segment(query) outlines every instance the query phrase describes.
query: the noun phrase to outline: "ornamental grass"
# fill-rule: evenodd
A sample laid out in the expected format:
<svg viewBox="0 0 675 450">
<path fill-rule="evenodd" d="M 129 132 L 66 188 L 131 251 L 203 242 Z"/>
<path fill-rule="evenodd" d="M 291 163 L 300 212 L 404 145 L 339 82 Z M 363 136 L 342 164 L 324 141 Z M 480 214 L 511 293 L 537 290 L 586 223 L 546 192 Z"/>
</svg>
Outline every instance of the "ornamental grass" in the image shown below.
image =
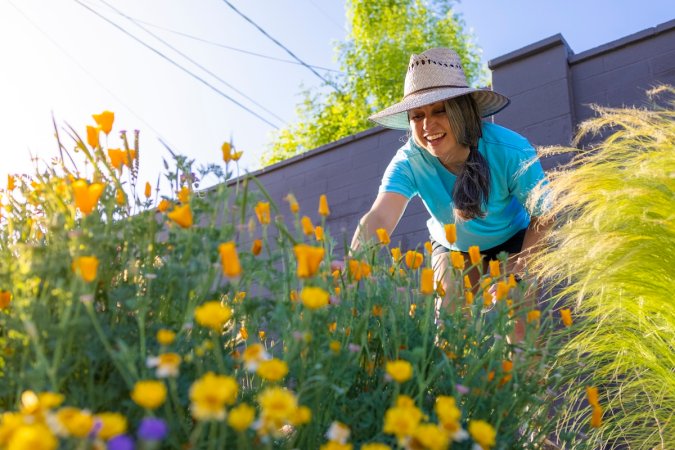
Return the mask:
<svg viewBox="0 0 675 450">
<path fill-rule="evenodd" d="M 84 141 L 74 128 L 56 129 L 60 157 L 31 176 L 11 176 L 2 196 L 0 231 L 0 394 L 0 449 L 193 449 L 254 448 L 473 449 L 540 448 L 567 406 L 551 402 L 570 377 L 553 363 L 562 345 L 573 345 L 569 329 L 546 303 L 531 307 L 524 299 L 533 285 L 515 282 L 502 260 L 473 287 L 463 275 L 480 263 L 479 249 L 472 248 L 472 266 L 453 268 L 454 284 L 449 308 L 436 309 L 439 288 L 429 276 L 430 254 L 423 248 L 396 248 L 387 239 L 362 248 L 341 265 L 331 264 L 346 257 L 335 253 L 335 241 L 326 222 L 330 199 L 323 196 L 317 204 L 301 205 L 289 194 L 288 205 L 276 205 L 253 177 L 229 181 L 240 154 L 228 144 L 223 146 L 224 165 L 195 169 L 189 159 L 177 156 L 165 173 L 171 192 L 162 193 L 137 177 L 140 151 L 138 133 L 130 144 L 124 131 L 114 138 L 114 115 L 105 113 L 105 128 L 90 126 Z M 197 189 L 197 177 L 216 176 L 222 183 L 202 192 Z M 516 321 L 525 325 L 523 339 L 513 339 Z M 598 406 L 609 400 L 602 394 Z"/>
<path fill-rule="evenodd" d="M 675 88 L 659 87 L 649 92 L 654 106 L 638 109 L 597 107 L 598 116 L 582 125 L 577 141 L 601 133 L 607 136 L 601 143 L 585 151 L 560 148 L 549 149 L 550 153 L 573 152 L 574 158 L 568 166 L 551 174 L 550 200 L 553 207 L 549 214 L 556 217 L 558 225 L 550 236 L 550 245 L 542 248 L 532 269 L 556 288 L 551 301 L 567 305 L 560 311 L 564 321 L 576 329 L 573 337 L 563 348 L 557 365 L 564 372 L 573 376 L 565 393 L 574 406 L 565 410 L 559 426 L 577 437 L 572 448 L 614 448 L 663 449 L 675 447 L 675 305 L 672 294 L 675 275 Z M 603 425 L 588 429 L 588 422 Z"/>
</svg>

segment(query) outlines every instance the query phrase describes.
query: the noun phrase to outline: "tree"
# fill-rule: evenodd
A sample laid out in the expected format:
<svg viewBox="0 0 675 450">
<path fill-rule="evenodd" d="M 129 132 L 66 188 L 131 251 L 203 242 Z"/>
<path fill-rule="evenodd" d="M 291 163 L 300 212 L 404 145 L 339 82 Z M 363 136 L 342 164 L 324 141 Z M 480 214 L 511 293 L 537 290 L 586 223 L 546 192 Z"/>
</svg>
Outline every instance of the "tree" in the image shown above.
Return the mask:
<svg viewBox="0 0 675 450">
<path fill-rule="evenodd" d="M 342 75 L 331 79 L 322 88 L 322 92 L 331 89 L 328 93 L 315 91 L 305 91 L 303 100 L 297 107 L 298 122 L 281 129 L 275 133 L 268 152 L 264 154 L 261 161 L 263 165 L 271 164 L 370 128 L 374 125 L 367 120 L 370 115 L 400 100 L 402 96 L 405 71 L 410 55 L 434 47 L 452 47 L 460 55 L 469 83 L 475 82 L 480 72 L 479 52 L 464 31 L 464 25 L 461 19 L 451 8 L 452 0 L 348 0 L 347 17 L 350 24 L 350 31 L 345 41 L 337 45 Z"/>
</svg>

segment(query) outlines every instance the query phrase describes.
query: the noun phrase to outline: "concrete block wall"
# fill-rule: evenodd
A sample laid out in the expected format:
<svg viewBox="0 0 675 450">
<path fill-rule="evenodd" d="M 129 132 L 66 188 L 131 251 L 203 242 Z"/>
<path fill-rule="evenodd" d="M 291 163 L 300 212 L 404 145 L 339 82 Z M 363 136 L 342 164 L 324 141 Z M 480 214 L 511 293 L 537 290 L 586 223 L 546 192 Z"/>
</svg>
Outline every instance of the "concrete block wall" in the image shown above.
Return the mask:
<svg viewBox="0 0 675 450">
<path fill-rule="evenodd" d="M 611 106 L 643 106 L 646 102 L 645 90 L 660 83 L 675 85 L 675 20 L 575 55 L 562 36 L 558 34 L 490 61 L 494 89 L 510 97 L 512 104 L 493 118 L 494 122 L 510 128 L 524 135 L 536 146 L 569 145 L 580 122 L 592 115 L 589 103 Z M 326 225 L 336 243 L 336 254 L 340 256 L 350 241 L 359 219 L 369 208 L 376 196 L 381 177 L 388 163 L 405 139 L 405 133 L 376 127 L 257 171 L 253 174 L 272 196 L 288 224 L 293 223 L 284 198 L 291 191 L 296 197 L 301 207 L 301 214 L 308 215 L 315 224 L 319 223 L 318 202 L 320 194 L 327 194 L 331 210 Z M 392 238 L 394 245 L 400 243 L 403 250 L 415 249 L 428 239 L 426 227 L 427 213 L 419 199 L 412 199 Z M 557 157 L 541 161 L 546 171 L 564 161 Z"/>
</svg>

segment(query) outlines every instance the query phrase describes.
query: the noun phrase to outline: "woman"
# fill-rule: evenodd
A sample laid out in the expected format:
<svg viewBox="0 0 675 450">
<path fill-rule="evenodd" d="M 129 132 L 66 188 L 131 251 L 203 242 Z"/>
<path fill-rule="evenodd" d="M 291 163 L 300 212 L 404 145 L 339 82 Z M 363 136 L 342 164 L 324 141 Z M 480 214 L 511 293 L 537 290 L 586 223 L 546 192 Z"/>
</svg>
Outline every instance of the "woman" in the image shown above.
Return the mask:
<svg viewBox="0 0 675 450">
<path fill-rule="evenodd" d="M 452 49 L 435 48 L 411 57 L 405 80 L 404 97 L 402 101 L 372 116 L 371 120 L 386 127 L 409 130 L 410 138 L 398 151 L 385 171 L 377 196 L 371 208 L 361 219 L 352 241 L 352 251 L 376 235 L 376 229 L 383 228 L 391 235 L 411 198 L 418 194 L 431 216 L 427 222 L 433 249 L 432 261 L 436 277 L 448 292 L 450 283 L 448 251 L 459 250 L 466 254 L 470 246 L 478 245 L 484 257 L 484 265 L 504 250 L 511 255 L 508 263 L 510 272 L 519 275 L 525 270 L 522 256 L 540 240 L 549 225 L 540 222 L 538 215 L 542 205 L 537 205 L 531 215 L 526 208 L 528 197 L 533 188 L 546 179 L 533 147 L 524 138 L 511 130 L 480 120 L 499 111 L 508 105 L 509 99 L 495 91 L 468 88 L 459 57 Z M 456 242 L 447 242 L 444 224 L 456 224 Z"/>
</svg>

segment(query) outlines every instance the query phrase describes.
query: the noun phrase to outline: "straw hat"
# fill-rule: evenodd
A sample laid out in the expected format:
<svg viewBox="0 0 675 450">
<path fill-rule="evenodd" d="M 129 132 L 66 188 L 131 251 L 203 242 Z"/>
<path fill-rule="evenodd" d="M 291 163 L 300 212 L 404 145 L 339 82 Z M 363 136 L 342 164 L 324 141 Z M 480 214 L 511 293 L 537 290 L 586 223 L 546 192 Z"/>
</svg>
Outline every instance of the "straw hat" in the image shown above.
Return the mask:
<svg viewBox="0 0 675 450">
<path fill-rule="evenodd" d="M 397 129 L 406 129 L 410 126 L 407 114 L 409 110 L 467 94 L 471 94 L 478 106 L 481 117 L 486 117 L 496 113 L 506 107 L 510 101 L 506 96 L 490 90 L 471 88 L 467 84 L 459 56 L 455 51 L 445 48 L 432 48 L 418 55 L 412 54 L 405 79 L 403 100 L 391 106 L 370 117 L 371 120 L 385 127 Z"/>
</svg>

